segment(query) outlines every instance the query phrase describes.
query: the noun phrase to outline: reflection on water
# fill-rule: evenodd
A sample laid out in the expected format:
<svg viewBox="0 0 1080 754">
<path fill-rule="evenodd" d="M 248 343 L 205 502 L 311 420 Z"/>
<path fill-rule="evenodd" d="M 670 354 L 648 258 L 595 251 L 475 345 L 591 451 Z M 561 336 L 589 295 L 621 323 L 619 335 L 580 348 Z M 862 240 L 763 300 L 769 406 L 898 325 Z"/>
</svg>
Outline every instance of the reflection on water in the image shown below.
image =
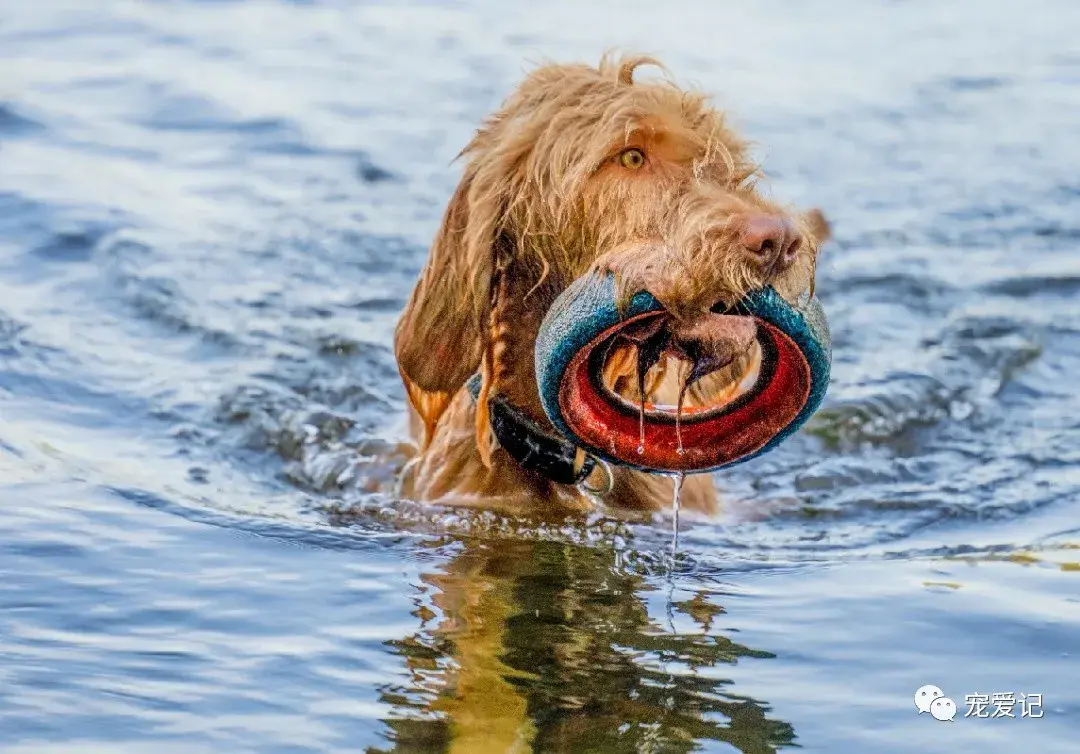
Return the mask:
<svg viewBox="0 0 1080 754">
<path fill-rule="evenodd" d="M 391 751 L 505 752 L 510 751 L 611 752 L 694 751 L 705 741 L 727 742 L 746 754 L 772 753 L 795 740 L 792 726 L 771 716 L 767 702 L 740 695 L 724 675 L 724 668 L 746 658 L 768 659 L 773 655 L 734 642 L 716 624 L 724 609 L 717 595 L 702 590 L 678 602 L 665 601 L 665 615 L 651 615 L 645 595 L 666 586 L 620 568 L 615 551 L 544 542 L 462 542 L 462 550 L 441 569 L 424 577 L 428 591 L 416 598 L 417 632 L 389 643 L 408 668 L 411 684 L 383 686 L 381 699 L 390 706 Z M 675 614 L 685 616 L 697 630 L 675 630 Z"/>
</svg>

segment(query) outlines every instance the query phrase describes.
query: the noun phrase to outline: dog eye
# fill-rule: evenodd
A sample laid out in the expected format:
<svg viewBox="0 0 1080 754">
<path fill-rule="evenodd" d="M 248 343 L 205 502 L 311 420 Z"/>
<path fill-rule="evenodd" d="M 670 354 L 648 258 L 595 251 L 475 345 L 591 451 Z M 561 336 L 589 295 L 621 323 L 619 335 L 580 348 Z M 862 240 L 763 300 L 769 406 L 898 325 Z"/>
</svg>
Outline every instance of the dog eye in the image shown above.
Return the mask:
<svg viewBox="0 0 1080 754">
<path fill-rule="evenodd" d="M 619 156 L 619 163 L 622 167 L 633 170 L 639 169 L 645 165 L 646 159 L 644 152 L 637 148 L 631 148 L 622 152 Z"/>
</svg>

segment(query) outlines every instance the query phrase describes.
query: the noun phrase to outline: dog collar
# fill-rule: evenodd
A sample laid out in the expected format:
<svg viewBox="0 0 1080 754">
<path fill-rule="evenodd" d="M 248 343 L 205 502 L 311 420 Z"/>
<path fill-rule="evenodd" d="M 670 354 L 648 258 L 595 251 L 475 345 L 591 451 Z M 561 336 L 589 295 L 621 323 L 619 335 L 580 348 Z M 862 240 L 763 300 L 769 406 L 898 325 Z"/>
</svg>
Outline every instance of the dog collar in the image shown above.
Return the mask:
<svg viewBox="0 0 1080 754">
<path fill-rule="evenodd" d="M 574 469 L 579 449 L 574 444 L 550 434 L 499 395 L 489 398 L 489 406 L 492 430 L 500 445 L 522 468 L 539 474 L 556 483 L 571 485 L 580 485 L 589 477 L 596 465 L 596 459 L 586 454 L 580 469 Z M 467 382 L 467 388 L 474 401 L 478 401 L 481 388 L 481 378 L 478 373 Z"/>
</svg>

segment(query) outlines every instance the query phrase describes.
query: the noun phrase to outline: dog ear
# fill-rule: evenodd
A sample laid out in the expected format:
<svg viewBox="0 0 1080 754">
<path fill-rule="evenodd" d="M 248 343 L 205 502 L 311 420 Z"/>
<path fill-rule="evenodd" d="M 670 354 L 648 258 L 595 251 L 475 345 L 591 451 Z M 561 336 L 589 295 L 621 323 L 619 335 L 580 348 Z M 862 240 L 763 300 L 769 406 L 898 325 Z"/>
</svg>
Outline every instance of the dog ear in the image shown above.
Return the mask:
<svg viewBox="0 0 1080 754">
<path fill-rule="evenodd" d="M 431 248 L 429 258 L 395 331 L 395 354 L 410 403 L 423 420 L 425 428 L 424 449 L 430 443 L 435 426 L 455 395 L 486 360 L 495 256 L 494 245 L 501 226 L 503 210 L 500 203 L 491 199 L 492 192 L 483 190 L 468 168 L 448 205 Z M 483 422 L 485 438 L 478 438 L 484 448 L 487 433 L 486 410 L 478 417 L 478 433 Z M 485 374 L 484 394 L 490 383 L 489 375 Z"/>
<path fill-rule="evenodd" d="M 821 210 L 817 208 L 813 208 L 804 213 L 804 218 L 809 231 L 813 235 L 818 247 L 822 246 L 832 237 L 831 226 Z"/>
</svg>

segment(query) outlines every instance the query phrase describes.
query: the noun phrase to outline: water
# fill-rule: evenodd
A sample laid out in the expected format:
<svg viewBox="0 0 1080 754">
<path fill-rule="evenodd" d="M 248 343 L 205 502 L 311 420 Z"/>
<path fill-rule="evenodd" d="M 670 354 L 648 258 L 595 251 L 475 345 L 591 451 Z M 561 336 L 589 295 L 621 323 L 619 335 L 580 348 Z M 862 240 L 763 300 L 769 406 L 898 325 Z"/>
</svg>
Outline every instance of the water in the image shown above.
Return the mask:
<svg viewBox="0 0 1080 754">
<path fill-rule="evenodd" d="M 0 385 L 0 750 L 7 752 L 169 752 L 555 751 L 866 752 L 1073 751 L 1080 728 L 1080 466 L 1077 373 L 1080 368 L 1080 151 L 1075 138 L 1080 91 L 1075 3 L 874 3 L 752 3 L 588 4 L 273 2 L 44 2 L 0 5 Z M 403 399 L 390 349 L 391 331 L 458 174 L 450 160 L 532 59 L 595 59 L 611 44 L 658 53 L 681 79 L 714 91 L 758 148 L 777 196 L 827 211 L 837 237 L 820 259 L 818 287 L 835 335 L 834 387 L 814 424 L 774 453 L 719 476 L 726 503 L 719 523 L 682 515 L 678 561 L 669 569 L 670 521 L 629 516 L 535 521 L 433 511 L 364 492 L 403 436 Z M 965 693 L 1043 693 L 1043 719 L 963 719 Z M 913 693 L 938 684 L 962 712 L 951 725 L 915 714 Z"/>
<path fill-rule="evenodd" d="M 672 567 L 675 567 L 678 554 L 679 536 L 679 525 L 681 502 L 681 491 L 685 478 L 685 474 L 681 473 L 672 475 L 673 484 L 672 503 L 672 532 L 671 559 Z"/>
</svg>

